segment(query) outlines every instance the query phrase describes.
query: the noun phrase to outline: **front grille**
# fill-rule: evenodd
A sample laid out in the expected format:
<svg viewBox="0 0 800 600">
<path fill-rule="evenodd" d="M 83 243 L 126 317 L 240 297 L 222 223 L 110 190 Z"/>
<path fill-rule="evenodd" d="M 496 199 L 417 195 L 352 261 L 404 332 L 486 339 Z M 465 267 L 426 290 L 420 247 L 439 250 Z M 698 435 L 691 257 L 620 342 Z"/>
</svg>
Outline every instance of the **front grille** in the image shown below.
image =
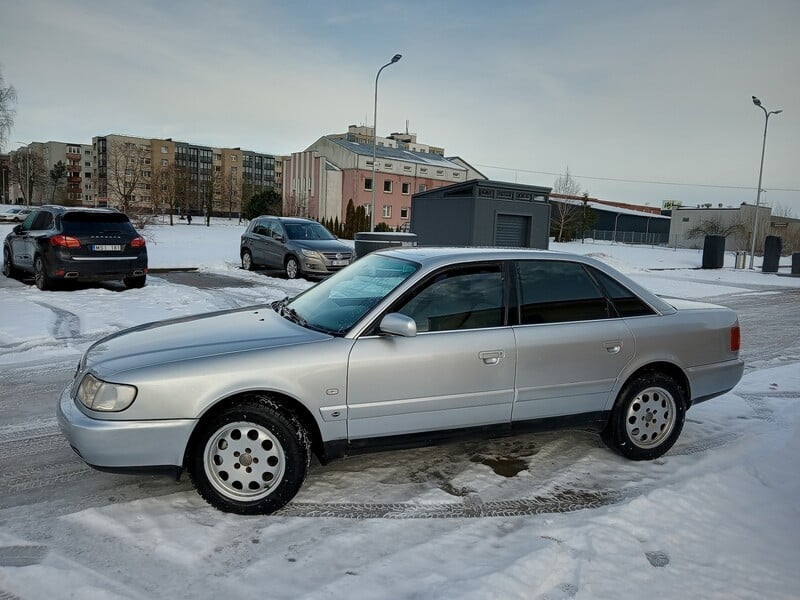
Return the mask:
<svg viewBox="0 0 800 600">
<path fill-rule="evenodd" d="M 332 261 L 333 260 L 350 260 L 352 254 L 349 252 L 344 253 L 344 252 L 340 253 L 330 252 L 324 252 L 322 253 L 326 260 Z"/>
</svg>

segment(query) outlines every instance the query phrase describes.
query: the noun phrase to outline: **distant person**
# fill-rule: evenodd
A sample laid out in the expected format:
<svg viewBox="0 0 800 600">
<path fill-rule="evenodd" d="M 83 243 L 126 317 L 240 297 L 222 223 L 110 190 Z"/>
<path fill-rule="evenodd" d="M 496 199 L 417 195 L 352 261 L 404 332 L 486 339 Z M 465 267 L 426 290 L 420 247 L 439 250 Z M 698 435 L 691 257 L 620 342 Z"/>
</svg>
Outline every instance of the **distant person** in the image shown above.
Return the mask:
<svg viewBox="0 0 800 600">
<path fill-rule="evenodd" d="M 187 221 L 188 225 L 191 225 L 192 219 L 192 215 L 189 213 L 187 213 Z"/>
</svg>

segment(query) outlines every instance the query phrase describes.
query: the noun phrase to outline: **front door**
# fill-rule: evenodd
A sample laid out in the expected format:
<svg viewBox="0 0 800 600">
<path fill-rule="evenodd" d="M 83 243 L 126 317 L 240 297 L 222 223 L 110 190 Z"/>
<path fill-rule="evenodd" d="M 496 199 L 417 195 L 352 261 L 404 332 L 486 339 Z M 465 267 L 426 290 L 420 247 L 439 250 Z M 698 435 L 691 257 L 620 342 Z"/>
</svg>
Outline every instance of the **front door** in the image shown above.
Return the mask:
<svg viewBox="0 0 800 600">
<path fill-rule="evenodd" d="M 505 324 L 504 278 L 501 264 L 490 264 L 455 268 L 436 273 L 388 310 L 413 317 L 419 333 L 414 337 L 396 337 L 369 335 L 356 340 L 350 355 L 348 378 L 348 432 L 350 440 L 505 423 L 510 423 L 516 363 L 514 333 Z"/>
</svg>

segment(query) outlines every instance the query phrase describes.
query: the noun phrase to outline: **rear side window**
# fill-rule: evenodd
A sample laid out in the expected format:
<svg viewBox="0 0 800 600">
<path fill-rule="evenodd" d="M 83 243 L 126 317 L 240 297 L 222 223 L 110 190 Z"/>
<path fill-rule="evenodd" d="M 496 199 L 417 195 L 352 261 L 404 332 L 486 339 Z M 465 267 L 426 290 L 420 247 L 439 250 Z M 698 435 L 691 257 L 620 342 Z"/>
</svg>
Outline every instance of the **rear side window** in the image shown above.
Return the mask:
<svg viewBox="0 0 800 600">
<path fill-rule="evenodd" d="M 521 261 L 516 264 L 520 290 L 520 317 L 522 325 L 603 319 L 610 317 L 608 303 L 601 291 L 581 265 L 577 263 L 556 261 Z"/>
<path fill-rule="evenodd" d="M 63 214 L 61 218 L 62 228 L 64 233 L 74 235 L 83 235 L 101 233 L 127 233 L 134 234 L 135 230 L 126 215 L 121 213 L 95 213 L 74 211 Z"/>
<path fill-rule="evenodd" d="M 592 274 L 604 289 L 607 295 L 611 299 L 618 314 L 622 317 L 629 317 L 655 314 L 654 310 L 621 284 L 606 274 L 596 269 L 590 268 Z"/>
</svg>

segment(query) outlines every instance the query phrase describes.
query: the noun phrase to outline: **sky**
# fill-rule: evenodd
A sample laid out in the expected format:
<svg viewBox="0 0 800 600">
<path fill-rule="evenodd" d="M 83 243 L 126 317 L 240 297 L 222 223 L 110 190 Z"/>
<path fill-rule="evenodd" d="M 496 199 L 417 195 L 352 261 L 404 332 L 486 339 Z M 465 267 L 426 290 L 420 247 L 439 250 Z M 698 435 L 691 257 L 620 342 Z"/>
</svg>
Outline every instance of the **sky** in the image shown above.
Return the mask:
<svg viewBox="0 0 800 600">
<path fill-rule="evenodd" d="M 120 133 L 282 154 L 303 150 L 323 135 L 346 131 L 348 124 L 372 124 L 375 74 L 397 52 L 404 58 L 381 73 L 379 86 L 378 135 L 410 129 L 421 143 L 444 147 L 448 156 L 459 155 L 492 179 L 549 186 L 567 167 L 584 191 L 597 198 L 657 206 L 666 200 L 729 206 L 755 202 L 765 118 L 750 98 L 756 94 L 768 109 L 785 111 L 770 118 L 760 200 L 800 218 L 800 78 L 795 74 L 800 51 L 800 4 L 796 0 L 755 2 L 738 0 L 650 2 L 626 0 L 604 2 L 576 1 L 344 2 L 204 1 L 138 2 L 29 0 L 3 3 L 0 30 L 0 70 L 18 92 L 17 113 L 10 148 L 32 141 L 90 142 L 93 136 Z"/>
</svg>

